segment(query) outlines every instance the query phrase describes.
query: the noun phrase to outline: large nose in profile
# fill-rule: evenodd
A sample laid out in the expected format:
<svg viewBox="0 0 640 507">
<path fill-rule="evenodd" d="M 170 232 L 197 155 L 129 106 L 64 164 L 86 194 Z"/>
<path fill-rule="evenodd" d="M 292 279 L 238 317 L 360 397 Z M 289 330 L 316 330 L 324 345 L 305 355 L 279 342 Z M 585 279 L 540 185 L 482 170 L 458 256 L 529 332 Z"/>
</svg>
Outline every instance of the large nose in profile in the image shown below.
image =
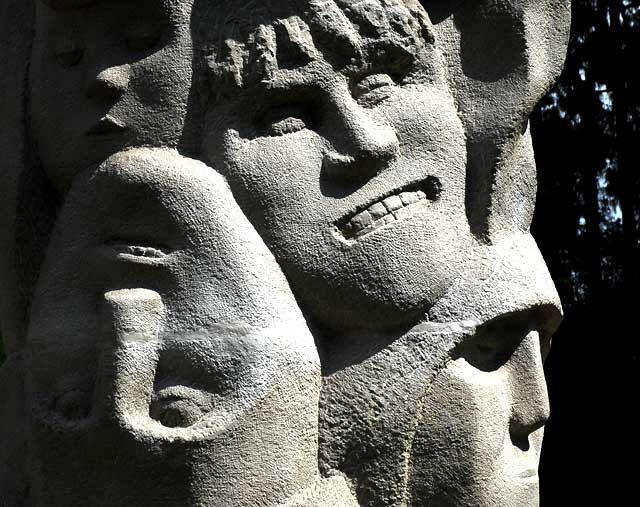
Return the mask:
<svg viewBox="0 0 640 507">
<path fill-rule="evenodd" d="M 99 72 L 94 77 L 90 79 L 87 89 L 87 95 L 90 99 L 103 102 L 116 100 L 122 96 L 128 89 L 130 77 L 130 67 L 126 65 L 107 67 Z"/>
<path fill-rule="evenodd" d="M 540 336 L 538 331 L 530 331 L 514 352 L 509 362 L 509 375 L 511 395 L 511 406 L 510 431 L 512 442 L 523 450 L 527 450 L 529 446 L 529 436 L 535 431 L 544 426 L 549 417 L 550 409 L 541 353 Z"/>
<path fill-rule="evenodd" d="M 362 108 L 349 96 L 335 99 L 336 125 L 331 139 L 334 149 L 325 153 L 323 164 L 323 173 L 327 179 L 337 182 L 362 182 L 366 181 L 375 175 L 395 157 L 399 148 L 399 142 L 394 128 L 373 118 L 367 111 Z"/>
<path fill-rule="evenodd" d="M 122 289 L 106 293 L 100 307 L 102 352 L 98 372 L 99 377 L 95 394 L 96 416 L 110 418 L 121 416 L 126 413 L 138 415 L 147 415 L 154 387 L 155 371 L 158 359 L 159 335 L 164 321 L 165 309 L 160 295 L 153 291 L 145 289 Z"/>
</svg>

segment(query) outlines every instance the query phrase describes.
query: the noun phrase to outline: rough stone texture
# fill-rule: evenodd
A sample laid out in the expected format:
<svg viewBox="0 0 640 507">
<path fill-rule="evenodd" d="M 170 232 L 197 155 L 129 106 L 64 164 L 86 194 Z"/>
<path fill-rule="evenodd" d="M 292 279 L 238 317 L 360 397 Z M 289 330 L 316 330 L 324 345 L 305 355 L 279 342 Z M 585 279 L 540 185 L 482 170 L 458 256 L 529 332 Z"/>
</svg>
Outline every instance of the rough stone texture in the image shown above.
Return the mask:
<svg viewBox="0 0 640 507">
<path fill-rule="evenodd" d="M 0 369 L 0 506 L 94 506 L 532 506 L 538 503 L 537 467 L 548 406 L 542 363 L 561 318 L 560 302 L 529 229 L 535 203 L 536 173 L 526 117 L 560 71 L 568 37 L 568 0 L 261 0 L 40 0 L 22 3 L 4 0 L 0 6 L 0 43 L 3 182 L 0 204 L 0 321 L 9 359 Z"/>
</svg>

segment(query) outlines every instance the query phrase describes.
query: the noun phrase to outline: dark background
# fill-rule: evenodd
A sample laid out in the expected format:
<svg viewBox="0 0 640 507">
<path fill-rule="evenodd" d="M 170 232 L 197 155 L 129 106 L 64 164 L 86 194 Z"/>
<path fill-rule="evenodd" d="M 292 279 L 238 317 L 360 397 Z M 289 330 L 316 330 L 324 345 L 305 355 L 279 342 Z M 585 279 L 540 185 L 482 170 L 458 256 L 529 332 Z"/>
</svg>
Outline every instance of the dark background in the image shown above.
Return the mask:
<svg viewBox="0 0 640 507">
<path fill-rule="evenodd" d="M 636 320 L 640 317 L 638 304 L 640 193 L 640 89 L 637 76 L 640 59 L 640 0 L 574 0 L 571 44 L 565 69 L 555 89 L 543 99 L 530 120 L 539 173 L 538 203 L 532 229 L 556 283 L 565 308 L 565 320 L 555 339 L 546 366 L 552 412 L 545 437 L 540 474 L 543 506 L 572 505 L 640 505 L 635 482 L 640 476 L 637 458 L 640 453 L 640 425 L 636 416 L 640 375 L 638 358 L 640 350 Z"/>
<path fill-rule="evenodd" d="M 640 0 L 574 0 L 571 42 L 566 67 L 555 89 L 542 101 L 530 119 L 539 173 L 539 194 L 533 230 L 559 291 L 565 308 L 565 320 L 555 339 L 546 367 L 552 411 L 545 438 L 540 471 L 542 506 L 638 504 L 635 482 L 640 476 L 636 460 L 640 453 L 640 425 L 637 418 L 640 340 L 635 321 L 640 318 L 638 304 L 640 196 L 640 90 L 637 79 L 640 56 Z M 4 357 L 0 347 L 0 364 Z"/>
</svg>

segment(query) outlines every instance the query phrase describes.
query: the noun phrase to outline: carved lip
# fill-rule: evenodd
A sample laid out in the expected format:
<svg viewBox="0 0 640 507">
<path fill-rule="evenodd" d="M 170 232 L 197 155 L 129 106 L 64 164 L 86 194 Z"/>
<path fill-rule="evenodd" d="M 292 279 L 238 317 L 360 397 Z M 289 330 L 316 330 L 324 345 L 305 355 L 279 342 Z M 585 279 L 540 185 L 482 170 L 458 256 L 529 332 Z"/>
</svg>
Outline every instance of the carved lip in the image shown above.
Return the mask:
<svg viewBox="0 0 640 507">
<path fill-rule="evenodd" d="M 93 125 L 87 130 L 86 134 L 90 136 L 100 136 L 104 135 L 121 133 L 127 129 L 126 125 L 110 116 L 111 115 L 106 115 Z"/>
<path fill-rule="evenodd" d="M 429 203 L 439 199 L 442 189 L 439 179 L 435 177 L 430 177 L 420 182 L 410 184 L 395 190 L 360 208 L 337 221 L 335 225 L 340 236 L 346 240 L 357 240 L 389 224 L 410 218 Z"/>
</svg>

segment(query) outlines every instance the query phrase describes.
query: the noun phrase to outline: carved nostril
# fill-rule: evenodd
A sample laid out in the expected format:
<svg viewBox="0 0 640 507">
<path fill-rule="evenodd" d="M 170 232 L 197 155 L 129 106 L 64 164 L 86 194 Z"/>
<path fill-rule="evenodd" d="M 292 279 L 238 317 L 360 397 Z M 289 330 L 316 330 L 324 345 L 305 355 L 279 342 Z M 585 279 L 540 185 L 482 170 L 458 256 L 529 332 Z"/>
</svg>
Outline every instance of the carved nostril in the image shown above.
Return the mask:
<svg viewBox="0 0 640 507">
<path fill-rule="evenodd" d="M 323 162 L 323 175 L 328 179 L 338 182 L 365 182 L 377 174 L 395 158 L 399 150 L 399 142 L 395 129 L 386 123 L 380 123 L 367 112 L 363 110 L 351 99 L 344 100 L 340 99 L 336 101 L 336 114 L 340 125 L 339 132 L 342 134 L 332 139 L 334 151 L 326 152 Z"/>
<path fill-rule="evenodd" d="M 379 142 L 353 143 L 355 149 L 348 150 L 349 154 L 344 154 L 333 151 L 327 151 L 324 156 L 322 169 L 324 177 L 332 181 L 341 182 L 364 182 L 376 175 L 394 159 L 398 150 L 398 142 L 394 132 L 390 132 L 389 139 Z"/>
<path fill-rule="evenodd" d="M 358 175 L 353 166 L 357 163 L 353 156 L 344 155 L 331 151 L 324 154 L 322 170 L 323 177 L 331 181 L 352 182 L 356 180 Z"/>
<path fill-rule="evenodd" d="M 514 445 L 524 451 L 528 451 L 530 447 L 529 436 L 536 431 L 545 426 L 548 419 L 548 412 L 540 412 L 533 417 L 527 420 L 522 419 L 516 415 L 512 416 L 510 423 L 510 437 L 513 444 Z"/>
<path fill-rule="evenodd" d="M 524 452 L 526 452 L 530 449 L 531 445 L 530 444 L 528 435 L 522 435 L 511 432 L 510 435 L 511 441 L 514 446 L 518 448 Z"/>
<path fill-rule="evenodd" d="M 364 132 L 357 132 L 356 147 L 357 145 L 357 158 L 365 158 L 382 162 L 386 162 L 395 157 L 399 147 L 399 142 L 395 131 L 392 127 L 371 122 L 363 128 Z"/>
<path fill-rule="evenodd" d="M 54 410 L 56 412 L 64 418 L 70 421 L 75 421 L 85 419 L 89 416 L 91 408 L 91 401 L 89 391 L 77 388 L 75 389 L 71 389 L 60 395 L 56 400 Z"/>
<path fill-rule="evenodd" d="M 110 101 L 115 100 L 122 96 L 127 91 L 129 84 L 129 70 L 128 66 L 121 66 L 117 67 L 111 67 L 103 70 L 96 75 L 91 81 L 87 89 L 87 96 L 91 99 L 101 101 Z"/>
</svg>

